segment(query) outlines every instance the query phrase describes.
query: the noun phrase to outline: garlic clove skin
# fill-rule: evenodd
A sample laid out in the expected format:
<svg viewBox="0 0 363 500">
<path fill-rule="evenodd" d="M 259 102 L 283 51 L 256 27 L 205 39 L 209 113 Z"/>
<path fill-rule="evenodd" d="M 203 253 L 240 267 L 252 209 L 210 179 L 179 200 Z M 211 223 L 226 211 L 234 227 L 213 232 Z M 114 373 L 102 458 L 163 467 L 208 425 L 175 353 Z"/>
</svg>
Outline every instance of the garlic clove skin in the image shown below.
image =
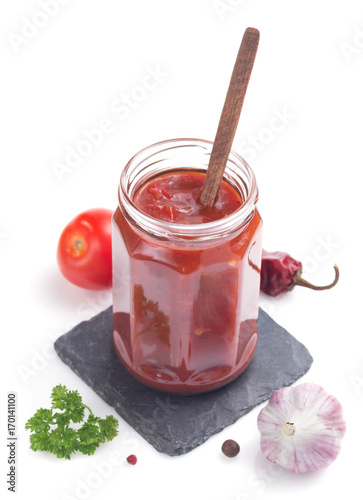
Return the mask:
<svg viewBox="0 0 363 500">
<path fill-rule="evenodd" d="M 326 468 L 335 460 L 339 453 L 341 446 L 341 442 L 346 430 L 346 426 L 343 416 L 342 406 L 336 398 L 330 395 L 319 385 L 307 383 L 303 383 L 295 387 L 286 387 L 275 392 L 271 397 L 268 403 L 259 414 L 257 423 L 261 436 L 261 450 L 267 459 L 294 473 L 302 473 L 314 471 Z"/>
</svg>

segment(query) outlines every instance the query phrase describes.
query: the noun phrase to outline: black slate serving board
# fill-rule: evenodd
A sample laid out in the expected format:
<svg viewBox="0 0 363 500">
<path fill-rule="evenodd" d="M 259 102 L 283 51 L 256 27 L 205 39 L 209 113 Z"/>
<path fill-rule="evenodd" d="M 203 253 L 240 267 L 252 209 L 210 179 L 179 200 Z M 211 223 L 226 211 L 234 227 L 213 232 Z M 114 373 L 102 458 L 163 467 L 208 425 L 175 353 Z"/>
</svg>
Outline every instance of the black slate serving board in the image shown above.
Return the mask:
<svg viewBox="0 0 363 500">
<path fill-rule="evenodd" d="M 298 341 L 261 309 L 258 317 L 259 339 L 255 355 L 249 366 L 236 380 L 221 388 L 204 394 L 186 396 L 169 394 L 146 387 L 131 376 L 119 360 L 113 348 L 112 331 L 112 306 L 93 318 L 78 325 L 55 341 L 55 349 L 61 359 L 127 422 L 157 450 L 171 456 L 180 455 L 189 452 L 269 398 L 279 388 L 290 385 L 307 372 L 313 360 L 305 346 Z"/>
</svg>

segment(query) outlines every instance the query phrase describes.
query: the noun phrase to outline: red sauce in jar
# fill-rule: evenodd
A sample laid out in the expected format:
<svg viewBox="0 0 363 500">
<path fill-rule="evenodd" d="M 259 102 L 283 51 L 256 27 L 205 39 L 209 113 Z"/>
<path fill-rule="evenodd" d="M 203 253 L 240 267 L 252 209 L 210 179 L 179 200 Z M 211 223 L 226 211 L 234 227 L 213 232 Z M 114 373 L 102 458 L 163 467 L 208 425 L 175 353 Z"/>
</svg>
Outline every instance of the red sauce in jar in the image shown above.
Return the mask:
<svg viewBox="0 0 363 500">
<path fill-rule="evenodd" d="M 181 224 L 197 224 L 209 222 L 220 219 L 232 213 L 240 207 L 242 203 L 241 195 L 229 184 L 223 180 L 220 187 L 216 201 L 212 207 L 205 207 L 199 203 L 201 192 L 205 177 L 204 173 L 192 172 L 176 172 L 162 175 L 144 185 L 136 194 L 133 201 L 138 208 L 149 215 L 160 220 Z"/>
<path fill-rule="evenodd" d="M 154 239 L 135 230 L 118 207 L 113 222 L 113 236 L 115 268 L 121 275 L 126 273 L 130 276 L 128 306 L 114 304 L 114 342 L 117 353 L 128 370 L 138 379 L 151 387 L 177 393 L 194 393 L 212 390 L 232 380 L 244 370 L 251 360 L 257 345 L 257 319 L 260 272 L 259 261 L 261 250 L 261 219 L 256 209 L 249 222 L 228 238 L 205 245 L 194 241 L 180 244 Z M 210 208 L 200 206 L 199 199 L 205 174 L 191 171 L 170 171 L 146 182 L 135 194 L 133 200 L 138 209 L 156 219 L 178 224 L 200 224 L 224 218 L 235 211 L 244 201 L 232 185 L 223 181 L 214 206 Z"/>
</svg>

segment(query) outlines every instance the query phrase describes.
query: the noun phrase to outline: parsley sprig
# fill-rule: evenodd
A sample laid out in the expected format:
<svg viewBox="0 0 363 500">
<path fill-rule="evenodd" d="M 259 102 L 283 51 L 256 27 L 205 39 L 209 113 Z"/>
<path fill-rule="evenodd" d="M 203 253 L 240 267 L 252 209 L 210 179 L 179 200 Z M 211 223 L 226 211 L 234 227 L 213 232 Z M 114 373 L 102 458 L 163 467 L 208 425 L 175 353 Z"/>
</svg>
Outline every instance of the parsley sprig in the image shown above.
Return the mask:
<svg viewBox="0 0 363 500">
<path fill-rule="evenodd" d="M 109 415 L 103 419 L 94 415 L 88 406 L 84 405 L 78 391 L 71 391 L 61 384 L 53 388 L 51 396 L 52 402 L 52 409 L 45 409 L 41 408 L 25 423 L 25 429 L 31 430 L 30 441 L 30 448 L 35 451 L 48 451 L 60 458 L 70 459 L 72 453 L 79 451 L 87 455 L 93 455 L 100 444 L 113 439 L 118 434 L 118 420 L 114 417 Z M 78 428 L 69 427 L 71 422 L 78 424 L 84 420 L 86 408 L 89 413 L 87 420 Z"/>
</svg>

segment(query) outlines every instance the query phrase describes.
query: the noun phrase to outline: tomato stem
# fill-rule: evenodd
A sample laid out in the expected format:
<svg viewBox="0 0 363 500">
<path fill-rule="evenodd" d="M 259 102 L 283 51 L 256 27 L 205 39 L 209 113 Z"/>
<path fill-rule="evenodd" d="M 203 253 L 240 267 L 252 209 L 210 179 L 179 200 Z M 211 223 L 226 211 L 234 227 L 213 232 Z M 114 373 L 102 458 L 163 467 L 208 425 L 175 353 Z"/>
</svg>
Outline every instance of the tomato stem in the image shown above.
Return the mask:
<svg viewBox="0 0 363 500">
<path fill-rule="evenodd" d="M 83 242 L 80 238 L 76 238 L 78 239 L 75 239 L 73 245 L 74 249 L 79 250 L 81 250 L 83 247 Z"/>
</svg>

